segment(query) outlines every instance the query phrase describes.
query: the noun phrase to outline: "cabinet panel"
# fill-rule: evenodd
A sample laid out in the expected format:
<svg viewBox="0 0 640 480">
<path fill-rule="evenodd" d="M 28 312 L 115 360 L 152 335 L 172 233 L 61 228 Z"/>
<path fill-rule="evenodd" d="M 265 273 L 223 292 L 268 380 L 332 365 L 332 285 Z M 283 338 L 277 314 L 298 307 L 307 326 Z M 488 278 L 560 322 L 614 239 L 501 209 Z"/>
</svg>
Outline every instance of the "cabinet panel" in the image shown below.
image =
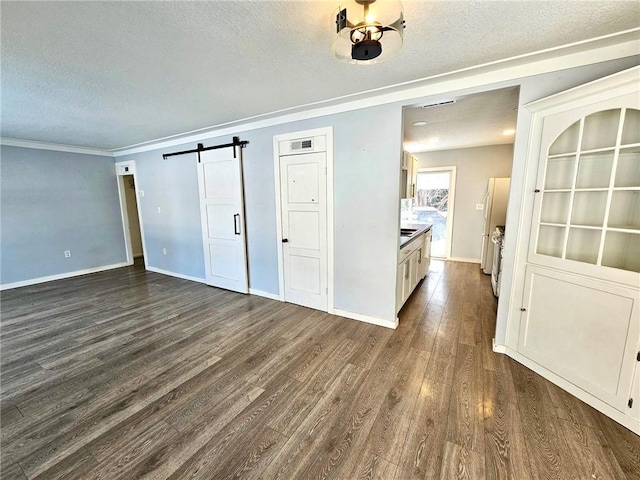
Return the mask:
<svg viewBox="0 0 640 480">
<path fill-rule="evenodd" d="M 597 263 L 598 254 L 602 231 L 599 229 L 590 229 L 570 228 L 566 252 L 566 258 L 572 260 L 593 264 Z"/>
<path fill-rule="evenodd" d="M 413 253 L 411 259 L 411 287 L 413 291 L 422 278 L 422 255 L 423 247 L 421 247 Z"/>
<path fill-rule="evenodd" d="M 640 230 L 640 190 L 627 190 L 625 191 L 614 191 L 612 195 L 609 217 L 608 222 L 608 227 L 627 229 Z"/>
<path fill-rule="evenodd" d="M 576 225 L 594 226 L 601 227 L 603 224 L 606 206 L 607 192 L 601 191 L 594 192 L 590 191 L 588 192 L 576 192 L 574 198 L 571 219 L 571 224 Z"/>
<path fill-rule="evenodd" d="M 629 410 L 629 414 L 635 419 L 640 420 L 640 363 L 638 363 L 635 370 L 635 374 L 630 396 L 633 400 L 632 406 Z"/>
<path fill-rule="evenodd" d="M 625 145 L 640 143 L 640 110 L 634 110 L 628 109 L 625 113 L 625 117 L 622 136 L 621 143 Z"/>
<path fill-rule="evenodd" d="M 635 365 L 640 326 L 637 293 L 630 289 L 534 266 L 527 266 L 525 285 L 525 312 L 522 319 L 519 342 L 519 351 L 532 360 L 618 409 L 624 411 Z"/>
<path fill-rule="evenodd" d="M 408 298 L 412 292 L 412 288 L 411 281 L 412 283 L 411 272 L 411 256 L 403 263 L 403 287 L 402 302 L 404 303 Z"/>
<path fill-rule="evenodd" d="M 539 235 L 537 243 L 537 248 L 536 252 L 543 255 L 561 258 L 563 253 L 563 248 L 566 231 L 566 227 L 550 226 L 541 226 L 539 229 Z"/>
<path fill-rule="evenodd" d="M 576 162 L 576 155 L 553 158 L 548 159 L 544 185 L 545 190 L 566 189 L 572 189 Z"/>
<path fill-rule="evenodd" d="M 589 150 L 609 147 L 616 144 L 617 132 L 618 132 L 621 109 L 613 109 L 596 112 L 586 117 L 584 121 L 584 129 L 582 139 L 582 150 Z"/>
<path fill-rule="evenodd" d="M 578 142 L 581 122 L 578 120 L 560 134 L 549 148 L 549 155 L 555 155 L 576 152 L 578 149 Z"/>
<path fill-rule="evenodd" d="M 616 172 L 614 187 L 636 187 L 640 186 L 640 147 L 633 147 L 621 149 L 619 154 Z"/>
<path fill-rule="evenodd" d="M 610 231 L 606 233 L 602 262 L 602 266 L 610 267 L 635 272 L 640 272 L 640 232 L 636 233 L 620 232 Z"/>
<path fill-rule="evenodd" d="M 580 156 L 576 182 L 576 188 L 608 188 L 610 180 L 614 157 L 614 150 L 591 154 L 584 154 Z"/>
<path fill-rule="evenodd" d="M 551 193 L 545 192 L 543 197 L 542 208 L 540 219 L 541 222 L 547 223 L 566 224 L 569 210 L 570 198 L 570 193 Z"/>
</svg>

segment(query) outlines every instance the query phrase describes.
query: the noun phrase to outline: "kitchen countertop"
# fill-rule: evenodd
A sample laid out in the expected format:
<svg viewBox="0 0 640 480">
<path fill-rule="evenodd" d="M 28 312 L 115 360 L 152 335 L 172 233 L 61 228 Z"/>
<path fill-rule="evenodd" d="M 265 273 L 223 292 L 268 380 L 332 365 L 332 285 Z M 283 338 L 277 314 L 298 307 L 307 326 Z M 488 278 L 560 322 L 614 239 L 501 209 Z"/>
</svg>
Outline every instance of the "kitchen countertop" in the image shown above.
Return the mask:
<svg viewBox="0 0 640 480">
<path fill-rule="evenodd" d="M 401 228 L 417 229 L 416 233 L 410 236 L 406 236 L 400 235 L 400 249 L 404 248 L 407 245 L 418 237 L 432 228 L 432 224 L 426 224 L 418 223 L 420 224 L 408 223 L 401 223 Z"/>
</svg>

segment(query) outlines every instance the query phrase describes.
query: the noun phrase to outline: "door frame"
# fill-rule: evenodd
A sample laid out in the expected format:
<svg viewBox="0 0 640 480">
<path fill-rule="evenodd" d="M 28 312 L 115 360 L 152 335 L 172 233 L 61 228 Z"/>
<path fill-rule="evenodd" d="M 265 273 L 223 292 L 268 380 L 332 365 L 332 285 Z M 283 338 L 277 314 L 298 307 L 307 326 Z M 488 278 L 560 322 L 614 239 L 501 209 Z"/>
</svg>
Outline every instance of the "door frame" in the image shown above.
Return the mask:
<svg viewBox="0 0 640 480">
<path fill-rule="evenodd" d="M 128 265 L 132 265 L 134 261 L 130 231 L 129 227 L 130 221 L 127 209 L 124 177 L 129 175 L 133 176 L 135 187 L 136 203 L 136 207 L 138 214 L 138 220 L 141 237 L 144 264 L 146 269 L 148 268 L 147 261 L 147 251 L 143 224 L 142 211 L 139 204 L 139 198 L 140 198 L 137 179 L 135 161 L 131 160 L 130 161 L 116 162 L 115 166 L 119 199 L 124 236 L 124 240 Z"/>
<path fill-rule="evenodd" d="M 450 172 L 450 191 L 449 195 L 446 234 L 447 235 L 446 254 L 445 260 L 451 260 L 453 222 L 455 198 L 456 172 L 456 166 L 444 166 L 442 167 L 427 167 L 418 169 L 418 175 L 421 173 L 448 171 Z M 416 180 L 416 196 L 417 194 L 417 178 Z M 443 257 L 434 257 L 438 259 Z"/>
<path fill-rule="evenodd" d="M 279 293 L 278 297 L 280 301 L 285 301 L 284 292 L 284 258 L 282 242 L 282 214 L 280 168 L 279 142 L 311 137 L 316 136 L 326 136 L 326 184 L 327 190 L 326 194 L 327 232 L 327 312 L 331 314 L 334 310 L 334 300 L 335 296 L 334 285 L 334 274 L 335 270 L 334 259 L 334 203 L 333 166 L 334 162 L 333 149 L 333 126 L 320 128 L 277 135 L 273 137 L 274 172 L 276 212 L 276 236 L 278 263 Z"/>
</svg>

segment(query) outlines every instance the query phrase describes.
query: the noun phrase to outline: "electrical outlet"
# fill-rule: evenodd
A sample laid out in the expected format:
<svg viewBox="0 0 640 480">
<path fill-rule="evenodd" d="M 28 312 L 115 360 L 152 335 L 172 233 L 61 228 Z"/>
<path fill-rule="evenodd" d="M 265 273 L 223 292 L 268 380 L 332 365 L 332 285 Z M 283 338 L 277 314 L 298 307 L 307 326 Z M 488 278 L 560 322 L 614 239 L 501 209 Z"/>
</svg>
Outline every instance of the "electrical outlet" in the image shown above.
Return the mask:
<svg viewBox="0 0 640 480">
<path fill-rule="evenodd" d="M 163 255 L 167 255 L 167 251 L 166 248 L 163 248 L 162 251 Z"/>
<path fill-rule="evenodd" d="M 482 211 L 484 208 L 484 204 L 476 204 L 476 210 Z"/>
<path fill-rule="evenodd" d="M 70 258 L 71 256 L 71 251 L 69 250 L 65 251 L 64 252 L 64 257 L 66 258 Z"/>
<path fill-rule="evenodd" d="M 139 196 L 142 197 L 144 197 L 144 190 L 139 190 L 138 193 L 139 191 Z"/>
</svg>

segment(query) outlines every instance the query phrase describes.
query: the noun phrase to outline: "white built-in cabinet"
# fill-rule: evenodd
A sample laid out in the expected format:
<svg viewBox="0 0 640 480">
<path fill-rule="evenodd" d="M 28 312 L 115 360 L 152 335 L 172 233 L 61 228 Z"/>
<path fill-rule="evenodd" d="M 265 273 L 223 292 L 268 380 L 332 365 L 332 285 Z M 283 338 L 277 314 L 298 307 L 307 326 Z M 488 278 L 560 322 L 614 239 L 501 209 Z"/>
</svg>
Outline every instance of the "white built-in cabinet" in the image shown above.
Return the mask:
<svg viewBox="0 0 640 480">
<path fill-rule="evenodd" d="M 428 272 L 430 264 L 431 238 L 432 236 L 431 229 L 413 239 L 400 250 L 398 260 L 396 300 L 397 311 L 399 311 L 412 293 L 420 281 L 425 278 Z"/>
<path fill-rule="evenodd" d="M 634 431 L 640 434 L 640 308 L 640 110 L 639 69 L 635 68 L 527 105 L 533 113 L 530 166 L 535 172 L 534 198 L 524 282 L 517 349 L 519 353 L 552 374 L 560 386 L 565 386 L 586 401 Z"/>
<path fill-rule="evenodd" d="M 401 167 L 401 198 L 415 198 L 417 193 L 418 158 L 407 152 L 403 152 Z"/>
</svg>

